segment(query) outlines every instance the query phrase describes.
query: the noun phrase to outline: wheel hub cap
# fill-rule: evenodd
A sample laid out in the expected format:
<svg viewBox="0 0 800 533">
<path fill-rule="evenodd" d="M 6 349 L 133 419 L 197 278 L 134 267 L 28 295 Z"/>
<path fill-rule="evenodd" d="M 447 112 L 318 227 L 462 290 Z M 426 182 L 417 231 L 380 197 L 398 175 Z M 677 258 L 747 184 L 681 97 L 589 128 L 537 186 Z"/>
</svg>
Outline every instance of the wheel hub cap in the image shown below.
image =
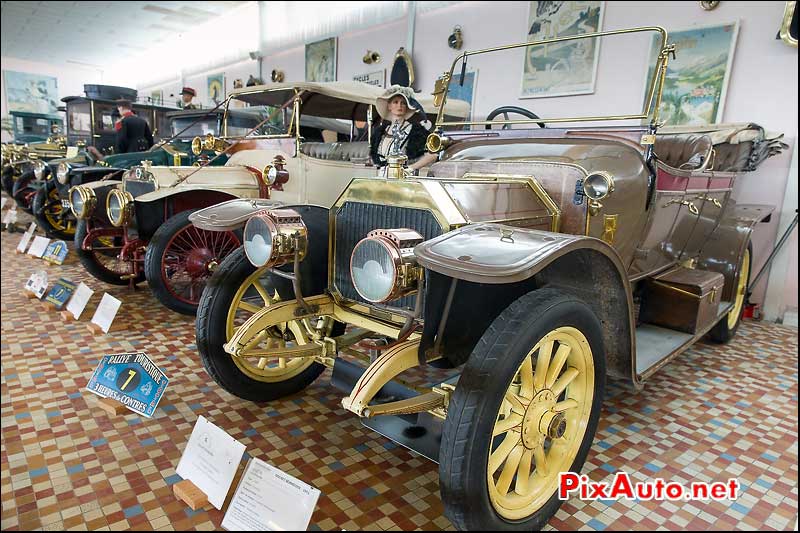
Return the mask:
<svg viewBox="0 0 800 533">
<path fill-rule="evenodd" d="M 557 438 L 563 436 L 566 430 L 566 420 L 563 414 L 554 412 L 553 409 L 556 403 L 556 398 L 551 390 L 543 390 L 534 396 L 525 412 L 522 425 L 522 440 L 525 447 L 531 449 L 535 448 L 544 443 L 546 437 Z"/>
<path fill-rule="evenodd" d="M 186 261 L 186 269 L 191 277 L 200 277 L 208 274 L 210 265 L 214 259 L 214 254 L 206 248 L 202 248 L 198 249 L 193 249 L 188 255 Z"/>
</svg>

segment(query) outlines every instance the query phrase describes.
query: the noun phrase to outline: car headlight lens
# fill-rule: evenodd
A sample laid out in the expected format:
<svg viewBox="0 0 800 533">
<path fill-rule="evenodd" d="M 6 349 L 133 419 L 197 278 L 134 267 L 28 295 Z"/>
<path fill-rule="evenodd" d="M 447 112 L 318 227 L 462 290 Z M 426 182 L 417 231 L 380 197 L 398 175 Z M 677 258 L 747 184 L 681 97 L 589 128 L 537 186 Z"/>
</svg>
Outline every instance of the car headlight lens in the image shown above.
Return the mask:
<svg viewBox="0 0 800 533">
<path fill-rule="evenodd" d="M 294 209 L 276 209 L 260 213 L 249 219 L 244 230 L 244 247 L 247 258 L 255 267 L 268 267 L 279 266 L 293 261 L 296 252 L 300 260 L 304 259 L 307 251 L 307 229 L 301 217 Z"/>
<path fill-rule="evenodd" d="M 350 264 L 350 273 L 354 286 L 361 297 L 370 302 L 377 303 L 387 302 L 410 294 L 417 289 L 417 282 L 422 274 L 422 268 L 417 267 L 412 248 L 424 240 L 420 234 L 410 229 L 373 230 L 353 248 Z"/>
<path fill-rule="evenodd" d="M 78 186 L 74 186 L 69 190 L 70 208 L 77 219 L 85 219 L 90 217 L 96 205 L 96 196 L 94 190 L 86 187 Z"/>
<path fill-rule="evenodd" d="M 133 202 L 133 196 L 129 193 L 118 189 L 114 189 L 108 195 L 106 203 L 107 215 L 111 223 L 116 227 L 124 225 L 128 223 L 130 218 Z"/>
<path fill-rule="evenodd" d="M 612 176 L 606 172 L 595 172 L 588 175 L 584 181 L 583 188 L 585 195 L 592 200 L 598 201 L 603 199 L 610 195 L 614 190 L 614 182 Z"/>
<path fill-rule="evenodd" d="M 68 177 L 70 168 L 68 164 L 63 162 L 58 165 L 56 174 L 57 180 L 60 184 L 65 185 L 68 181 Z"/>
<path fill-rule="evenodd" d="M 41 180 L 45 178 L 45 174 L 47 165 L 41 160 L 38 160 L 33 163 L 33 169 L 34 175 L 37 180 Z"/>
</svg>

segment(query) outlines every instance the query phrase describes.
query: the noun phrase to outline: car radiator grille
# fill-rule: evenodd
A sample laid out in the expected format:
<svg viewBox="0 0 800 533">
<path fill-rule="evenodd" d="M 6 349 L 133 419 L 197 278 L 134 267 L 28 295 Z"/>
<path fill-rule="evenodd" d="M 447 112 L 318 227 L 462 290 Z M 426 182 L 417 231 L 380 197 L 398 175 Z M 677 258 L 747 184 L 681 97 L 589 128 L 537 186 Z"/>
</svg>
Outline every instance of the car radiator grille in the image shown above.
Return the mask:
<svg viewBox="0 0 800 533">
<path fill-rule="evenodd" d="M 134 198 L 153 191 L 155 190 L 155 183 L 148 181 L 129 180 L 125 180 L 124 183 L 125 187 L 125 191 L 129 192 Z"/>
<path fill-rule="evenodd" d="M 336 241 L 334 269 L 334 286 L 344 298 L 368 304 L 358 293 L 352 283 L 349 270 L 351 254 L 356 244 L 374 229 L 408 228 L 417 231 L 427 240 L 442 234 L 442 229 L 433 214 L 427 210 L 353 202 L 346 202 L 337 212 L 335 222 L 335 237 Z M 389 307 L 414 309 L 415 294 L 388 303 Z"/>
</svg>

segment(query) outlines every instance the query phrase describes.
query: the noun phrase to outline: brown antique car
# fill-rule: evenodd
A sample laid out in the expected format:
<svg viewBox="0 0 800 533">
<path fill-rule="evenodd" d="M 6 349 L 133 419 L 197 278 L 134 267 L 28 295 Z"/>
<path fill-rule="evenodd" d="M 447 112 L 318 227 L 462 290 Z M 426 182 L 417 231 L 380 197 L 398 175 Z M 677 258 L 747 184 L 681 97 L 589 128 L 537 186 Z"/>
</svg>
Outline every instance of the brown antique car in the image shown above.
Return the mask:
<svg viewBox="0 0 800 533">
<path fill-rule="evenodd" d="M 202 296 L 197 319 L 197 345 L 208 373 L 228 392 L 253 401 L 269 401 L 299 392 L 330 367 L 332 384 L 346 390 L 341 404 L 374 430 L 439 463 L 441 494 L 447 516 L 458 529 L 539 529 L 562 504 L 557 495 L 560 472 L 580 472 L 596 433 L 607 376 L 641 388 L 658 370 L 705 335 L 722 342 L 732 339 L 740 322 L 751 263 L 750 238 L 753 227 L 771 213 L 771 206 L 737 204 L 730 196 L 735 179 L 783 146 L 752 125 L 726 126 L 748 141 L 732 145 L 703 132 L 659 132 L 658 112 L 667 64 L 674 50 L 663 27 L 650 27 L 565 37 L 461 54 L 436 85 L 436 102 L 443 106 L 456 64 L 472 55 L 571 40 L 635 33 L 654 34 L 660 48 L 642 112 L 633 115 L 541 118 L 522 108 L 499 108 L 478 122 L 450 122 L 440 113 L 427 147 L 439 157 L 423 178 L 404 170 L 402 155 L 392 160 L 388 177 L 355 177 L 331 207 L 262 204 L 219 219 L 244 223 L 243 246 L 219 264 Z M 439 381 L 412 378 L 431 367 L 453 370 Z M 223 232 L 230 228 L 208 216 L 204 228 Z M 510 111 L 523 114 L 523 120 L 491 120 Z M 602 124 L 591 127 L 566 125 L 593 121 Z"/>
</svg>

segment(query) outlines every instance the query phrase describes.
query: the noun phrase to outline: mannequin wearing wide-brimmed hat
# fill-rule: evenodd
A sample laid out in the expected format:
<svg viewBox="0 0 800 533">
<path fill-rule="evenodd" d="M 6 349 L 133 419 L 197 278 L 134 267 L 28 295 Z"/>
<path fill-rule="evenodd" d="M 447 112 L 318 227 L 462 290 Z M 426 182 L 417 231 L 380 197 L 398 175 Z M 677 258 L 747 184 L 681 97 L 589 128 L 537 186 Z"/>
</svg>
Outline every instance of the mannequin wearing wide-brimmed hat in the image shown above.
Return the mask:
<svg viewBox="0 0 800 533">
<path fill-rule="evenodd" d="M 197 109 L 198 107 L 196 104 L 192 103 L 192 99 L 196 96 L 196 92 L 193 88 L 187 87 L 183 87 L 180 93 L 181 97 L 181 101 L 179 102 L 181 109 Z"/>
<path fill-rule="evenodd" d="M 384 94 L 377 99 L 376 107 L 383 120 L 374 127 L 372 134 L 370 155 L 374 164 L 379 167 L 387 166 L 387 156 L 398 153 L 407 155 L 411 169 L 419 168 L 417 164 L 425 153 L 425 143 L 429 132 L 416 121 L 410 121 L 418 113 L 424 114 L 422 107 L 414 98 L 413 89 L 396 85 L 386 90 Z"/>
</svg>

